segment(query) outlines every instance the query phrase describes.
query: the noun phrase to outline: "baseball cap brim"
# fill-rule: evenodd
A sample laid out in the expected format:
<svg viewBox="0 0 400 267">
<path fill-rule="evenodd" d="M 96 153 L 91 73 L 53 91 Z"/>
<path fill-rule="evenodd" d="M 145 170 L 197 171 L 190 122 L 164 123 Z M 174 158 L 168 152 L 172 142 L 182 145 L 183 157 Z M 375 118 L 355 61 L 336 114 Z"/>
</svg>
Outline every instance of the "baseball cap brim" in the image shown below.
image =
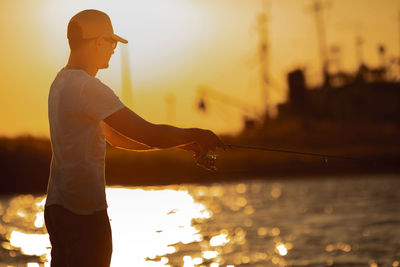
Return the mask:
<svg viewBox="0 0 400 267">
<path fill-rule="evenodd" d="M 113 34 L 112 38 L 117 41 L 122 43 L 127 44 L 128 42 L 127 40 L 115 34 Z"/>
</svg>

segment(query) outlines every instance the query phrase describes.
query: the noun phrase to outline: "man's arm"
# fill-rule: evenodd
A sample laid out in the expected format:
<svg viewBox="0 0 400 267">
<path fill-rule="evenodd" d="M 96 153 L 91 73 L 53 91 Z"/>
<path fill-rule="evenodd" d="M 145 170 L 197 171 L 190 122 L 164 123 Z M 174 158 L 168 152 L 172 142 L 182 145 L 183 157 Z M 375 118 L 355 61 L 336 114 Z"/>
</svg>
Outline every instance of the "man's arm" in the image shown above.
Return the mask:
<svg viewBox="0 0 400 267">
<path fill-rule="evenodd" d="M 115 147 L 130 150 L 140 151 L 144 151 L 157 150 L 157 149 L 151 147 L 132 140 L 121 134 L 110 126 L 107 123 L 103 122 L 105 133 L 106 139 L 109 144 Z"/>
<path fill-rule="evenodd" d="M 104 119 L 104 122 L 117 131 L 128 138 L 154 148 L 171 148 L 193 143 L 197 144 L 199 148 L 199 154 L 205 153 L 209 150 L 214 150 L 218 147 L 225 148 L 224 144 L 220 140 L 212 131 L 195 128 L 180 128 L 168 125 L 162 125 L 150 123 L 139 116 L 130 109 L 125 107 L 116 112 Z"/>
</svg>

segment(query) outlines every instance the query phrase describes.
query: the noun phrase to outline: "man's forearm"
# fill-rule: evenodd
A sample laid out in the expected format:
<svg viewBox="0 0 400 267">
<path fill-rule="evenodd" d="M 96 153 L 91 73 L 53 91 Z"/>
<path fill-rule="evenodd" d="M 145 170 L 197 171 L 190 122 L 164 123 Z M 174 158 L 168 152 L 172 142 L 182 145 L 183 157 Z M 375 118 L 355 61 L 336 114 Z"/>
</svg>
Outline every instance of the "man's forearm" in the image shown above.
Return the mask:
<svg viewBox="0 0 400 267">
<path fill-rule="evenodd" d="M 141 143 L 134 140 L 132 140 L 118 132 L 106 123 L 103 123 L 105 132 L 106 139 L 108 143 L 115 147 L 129 150 L 142 151 L 155 150 L 155 149 L 147 145 Z"/>
<path fill-rule="evenodd" d="M 141 143 L 135 141 L 128 138 L 122 138 L 118 140 L 119 141 L 110 145 L 112 145 L 117 148 L 129 150 L 138 151 L 146 151 L 157 150 L 157 149 Z"/>
<path fill-rule="evenodd" d="M 158 133 L 154 138 L 150 138 L 151 145 L 158 148 L 169 148 L 176 147 L 195 142 L 196 128 L 180 128 L 168 125 L 158 124 L 160 125 L 155 125 L 156 129 L 154 131 Z"/>
</svg>

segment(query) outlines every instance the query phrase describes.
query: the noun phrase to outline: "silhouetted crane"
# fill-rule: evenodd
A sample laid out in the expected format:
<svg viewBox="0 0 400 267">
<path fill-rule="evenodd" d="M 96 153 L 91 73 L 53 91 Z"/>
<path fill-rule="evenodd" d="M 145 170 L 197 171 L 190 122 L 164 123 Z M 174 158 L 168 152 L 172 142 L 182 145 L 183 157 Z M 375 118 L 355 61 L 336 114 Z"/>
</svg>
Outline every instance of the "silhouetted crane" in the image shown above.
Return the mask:
<svg viewBox="0 0 400 267">
<path fill-rule="evenodd" d="M 231 96 L 221 92 L 205 86 L 199 86 L 197 90 L 198 99 L 197 106 L 198 110 L 204 112 L 208 112 L 208 99 L 210 98 L 219 102 L 225 105 L 239 109 L 243 116 L 244 120 L 244 125 L 246 129 L 252 128 L 256 127 L 258 115 L 256 110 L 253 106 L 248 104 L 243 101 Z"/>
</svg>

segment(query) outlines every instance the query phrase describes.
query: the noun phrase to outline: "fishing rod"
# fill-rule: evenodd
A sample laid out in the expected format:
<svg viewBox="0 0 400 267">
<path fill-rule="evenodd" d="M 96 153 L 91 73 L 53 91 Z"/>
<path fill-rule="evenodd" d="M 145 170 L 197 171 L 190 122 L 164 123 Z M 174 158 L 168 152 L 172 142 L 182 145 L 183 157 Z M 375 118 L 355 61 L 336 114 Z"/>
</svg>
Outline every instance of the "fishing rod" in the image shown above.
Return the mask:
<svg viewBox="0 0 400 267">
<path fill-rule="evenodd" d="M 281 149 L 273 148 L 262 146 L 241 145 L 239 144 L 226 144 L 227 147 L 231 149 L 241 149 L 252 150 L 285 153 L 310 156 L 325 158 L 324 159 L 325 163 L 328 164 L 328 158 L 344 160 L 365 161 L 365 159 L 355 158 L 351 157 L 334 155 L 310 152 Z M 212 154 L 206 154 L 196 160 L 196 163 L 200 166 L 208 170 L 217 171 L 216 164 L 216 155 Z M 376 161 L 372 163 L 376 166 Z"/>
<path fill-rule="evenodd" d="M 239 149 L 255 150 L 262 151 L 285 153 L 303 155 L 319 157 L 322 157 L 326 159 L 329 158 L 341 159 L 348 160 L 361 160 L 361 159 L 350 157 L 334 155 L 317 153 L 289 150 L 281 149 L 269 148 L 271 147 L 257 146 L 244 145 L 236 144 L 227 144 L 226 146 L 232 149 L 236 148 Z"/>
</svg>

